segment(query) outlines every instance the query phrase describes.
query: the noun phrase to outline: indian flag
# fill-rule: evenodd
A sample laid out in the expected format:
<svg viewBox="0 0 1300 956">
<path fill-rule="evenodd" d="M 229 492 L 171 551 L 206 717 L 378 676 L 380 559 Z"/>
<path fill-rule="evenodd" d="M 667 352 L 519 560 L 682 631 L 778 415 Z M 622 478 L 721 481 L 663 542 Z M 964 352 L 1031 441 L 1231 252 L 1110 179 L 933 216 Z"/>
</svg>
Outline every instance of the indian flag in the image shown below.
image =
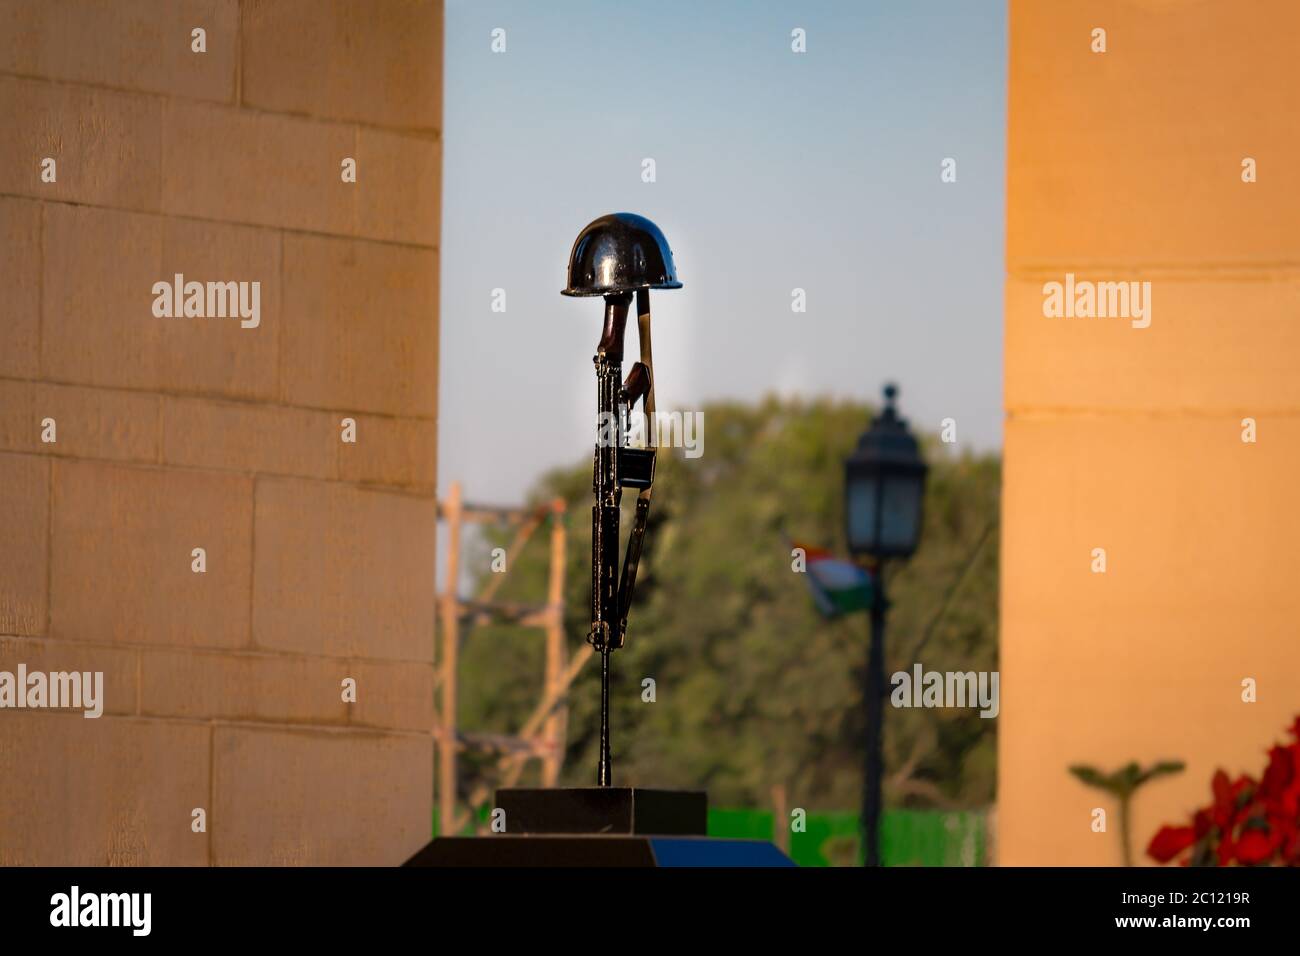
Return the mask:
<svg viewBox="0 0 1300 956">
<path fill-rule="evenodd" d="M 868 572 L 851 562 L 834 557 L 829 551 L 796 543 L 792 546 L 802 549 L 806 556 L 806 576 L 815 604 L 824 616 L 831 618 L 871 607 L 873 591 L 872 579 Z"/>
</svg>

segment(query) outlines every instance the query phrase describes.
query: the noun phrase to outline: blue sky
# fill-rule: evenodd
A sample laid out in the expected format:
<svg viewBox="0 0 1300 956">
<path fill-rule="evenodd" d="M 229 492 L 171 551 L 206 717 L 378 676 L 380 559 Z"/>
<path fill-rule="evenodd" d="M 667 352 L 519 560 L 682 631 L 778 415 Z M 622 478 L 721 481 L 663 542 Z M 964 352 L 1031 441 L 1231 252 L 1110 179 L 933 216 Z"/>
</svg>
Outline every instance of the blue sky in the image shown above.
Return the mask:
<svg viewBox="0 0 1300 956">
<path fill-rule="evenodd" d="M 1002 316 L 1005 174 L 1006 10 L 1003 2 L 634 2 L 449 0 L 446 6 L 439 481 L 461 480 L 471 501 L 519 501 L 542 470 L 589 456 L 595 424 L 592 354 L 600 329 L 600 301 L 560 297 L 570 244 L 585 223 L 609 211 L 634 211 L 657 221 L 671 242 L 683 290 L 652 294 L 659 409 L 692 410 L 711 398 L 756 399 L 767 393 L 875 398 L 884 379 L 899 381 L 903 412 L 920 429 L 937 430 L 943 417 L 956 418 L 960 443 L 984 450 L 1001 446 Z M 806 289 L 807 313 L 791 313 L 791 289 Z M 957 159 L 957 182 L 939 181 L 944 157 Z M 807 53 L 791 53 L 791 30 L 806 30 Z M 490 52 L 493 29 L 505 29 L 506 53 Z M 656 182 L 641 181 L 642 159 L 655 159 Z M 490 309 L 495 288 L 506 289 L 506 312 Z"/>
</svg>

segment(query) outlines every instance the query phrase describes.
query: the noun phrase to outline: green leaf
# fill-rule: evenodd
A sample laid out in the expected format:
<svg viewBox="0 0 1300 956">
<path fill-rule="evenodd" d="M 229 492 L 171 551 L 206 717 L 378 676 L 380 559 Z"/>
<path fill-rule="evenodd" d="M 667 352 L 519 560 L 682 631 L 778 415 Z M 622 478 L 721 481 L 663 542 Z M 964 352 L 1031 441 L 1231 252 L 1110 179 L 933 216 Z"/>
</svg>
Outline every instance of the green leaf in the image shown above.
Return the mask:
<svg viewBox="0 0 1300 956">
<path fill-rule="evenodd" d="M 1181 761 L 1162 761 L 1151 766 L 1141 775 L 1138 781 L 1139 784 L 1143 783 L 1161 776 L 1170 775 L 1182 772 L 1185 768 L 1185 764 Z"/>
<path fill-rule="evenodd" d="M 1113 793 L 1112 783 L 1109 778 L 1096 768 L 1086 765 L 1075 765 L 1068 768 L 1070 773 L 1087 785 Z"/>
</svg>

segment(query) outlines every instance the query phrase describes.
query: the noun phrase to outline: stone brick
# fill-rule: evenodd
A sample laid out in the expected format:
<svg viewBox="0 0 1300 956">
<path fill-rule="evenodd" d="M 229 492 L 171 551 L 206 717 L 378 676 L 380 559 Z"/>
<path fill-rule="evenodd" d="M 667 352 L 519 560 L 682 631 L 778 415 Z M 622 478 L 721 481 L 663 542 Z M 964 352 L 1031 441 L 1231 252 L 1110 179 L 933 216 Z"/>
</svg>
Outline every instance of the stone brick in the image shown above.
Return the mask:
<svg viewBox="0 0 1300 956">
<path fill-rule="evenodd" d="M 432 493 L 436 485 L 437 427 L 434 421 L 357 415 L 357 443 L 338 444 L 338 476 L 343 480 L 414 488 Z"/>
<path fill-rule="evenodd" d="M 230 648 L 244 645 L 248 642 L 252 543 L 252 478 L 233 475 L 58 460 L 54 463 L 53 554 L 51 577 L 51 633 L 53 637 L 100 641 Z M 206 573 L 192 572 L 192 548 L 206 549 Z"/>
<path fill-rule="evenodd" d="M 100 704 L 104 715 L 134 715 L 137 711 L 139 666 L 138 651 L 133 648 L 122 648 L 71 641 L 58 641 L 0 636 L 0 670 L 15 673 L 19 663 L 25 664 L 28 672 L 99 672 L 103 674 L 103 698 Z M 0 727 L 5 717 L 0 715 Z"/>
<path fill-rule="evenodd" d="M 1300 407 L 1300 378 L 1295 375 L 1296 356 L 1300 356 L 1300 282 L 1293 279 L 1207 279 L 1079 270 L 1075 281 L 1150 281 L 1150 326 L 1136 329 L 1126 318 L 1048 318 L 1043 316 L 1043 283 L 1050 281 L 1065 282 L 1065 273 L 1009 279 L 1006 285 L 1005 403 L 1013 413 L 1032 408 L 1119 409 L 1153 411 L 1241 409 L 1242 415 L 1261 414 L 1271 409 Z"/>
<path fill-rule="evenodd" d="M 161 220 L 154 216 L 77 206 L 47 205 L 45 212 L 42 363 L 45 374 L 58 380 L 86 384 L 144 388 L 156 386 L 162 374 L 161 335 L 165 320 L 152 316 L 152 284 L 159 281 L 162 237 Z"/>
<path fill-rule="evenodd" d="M 0 374 L 0 667 L 104 671 L 107 715 L 90 721 L 77 714 L 0 711 L 0 864 L 399 863 L 429 839 L 433 746 L 431 740 L 437 384 L 442 5 L 438 0 L 168 0 L 0 0 Z M 242 330 L 237 319 L 155 318 L 153 285 L 178 273 L 193 281 L 260 282 L 261 326 Z M 359 419 L 361 446 L 339 442 L 339 417 Z M 290 270 L 297 310 L 290 355 L 285 310 Z M 343 184 L 339 164 L 348 155 L 360 160 L 360 182 Z M 58 444 L 39 443 L 42 417 L 57 419 Z M 358 703 L 339 699 L 344 676 L 360 681 Z M 41 183 L 40 160 L 58 160 L 58 182 Z M 207 53 L 190 52 L 192 27 L 207 29 Z M 210 833 L 191 832 L 191 810 L 206 809 Z M 192 548 L 206 548 L 207 573 L 191 572 Z"/>
<path fill-rule="evenodd" d="M 46 209 L 42 354 L 45 372 L 58 379 L 89 384 L 188 392 L 217 393 L 237 397 L 272 397 L 276 389 L 280 316 L 280 240 L 276 232 L 232 225 L 168 220 L 155 216 L 53 204 Z M 260 281 L 260 325 L 244 329 L 239 318 L 155 317 L 153 284 L 172 281 L 177 272 L 188 281 Z"/>
<path fill-rule="evenodd" d="M 0 197 L 0 276 L 4 277 L 4 294 L 0 296 L 0 327 L 3 331 L 3 345 L 0 349 L 0 375 L 35 377 L 39 374 L 41 261 L 41 204 L 32 201 Z"/>
<path fill-rule="evenodd" d="M 163 402 L 162 459 L 165 463 L 222 470 L 328 478 L 334 477 L 339 435 L 332 416 L 327 413 L 285 407 L 169 398 Z"/>
<path fill-rule="evenodd" d="M 344 657 L 432 660 L 435 503 L 402 495 L 297 479 L 259 478 L 256 487 L 253 634 L 259 648 Z"/>
<path fill-rule="evenodd" d="M 432 247 L 438 246 L 441 217 L 441 144 L 431 140 L 361 127 L 358 133 L 357 157 L 358 162 L 357 195 L 358 232 L 362 237 Z"/>
<path fill-rule="evenodd" d="M 192 809 L 208 808 L 209 829 L 212 825 L 209 778 L 211 731 L 207 726 L 115 717 L 88 720 L 77 715 L 5 711 L 0 716 L 0 801 L 6 825 L 0 828 L 0 865 L 88 866 L 206 865 L 209 857 L 209 834 L 191 832 Z"/>
<path fill-rule="evenodd" d="M 158 396 L 130 392 L 56 385 L 28 381 L 0 380 L 0 450 L 89 458 L 146 461 L 157 461 L 159 408 Z M 46 418 L 54 419 L 56 442 L 42 442 L 42 423 Z"/>
<path fill-rule="evenodd" d="M 281 239 L 275 231 L 216 223 L 165 219 L 158 281 L 174 282 L 174 275 L 183 274 L 186 281 L 245 282 L 258 282 L 259 317 L 257 326 L 244 327 L 242 318 L 226 317 L 156 319 L 152 314 L 152 293 L 148 316 L 160 325 L 159 385 L 170 390 L 268 399 L 273 397 L 277 388 L 281 305 Z"/>
<path fill-rule="evenodd" d="M 243 102 L 269 110 L 367 122 L 375 125 L 430 130 L 441 127 L 443 19 L 442 0 L 412 0 L 408 2 L 376 4 L 367 0 L 252 0 L 243 4 Z"/>
<path fill-rule="evenodd" d="M 427 737 L 365 733 L 267 729 L 217 726 L 214 733 L 216 794 L 213 859 L 217 865 L 357 865 L 390 866 L 400 864 L 429 840 L 432 811 L 432 741 Z"/>
<path fill-rule="evenodd" d="M 292 404 L 434 418 L 437 400 L 438 322 L 438 258 L 436 252 L 360 241 L 286 234 L 284 252 L 284 332 L 282 338 L 282 400 Z"/>
<path fill-rule="evenodd" d="M 29 456 L 0 454 L 0 525 L 0 537 L 0 634 L 39 635 L 46 632 L 49 523 L 49 462 Z"/>
<path fill-rule="evenodd" d="M 173 215 L 350 235 L 355 227 L 356 186 L 341 181 L 341 160 L 355 154 L 356 142 L 354 127 L 307 119 L 247 111 L 187 101 L 168 100 L 163 113 L 162 182 L 162 210 Z"/>
<path fill-rule="evenodd" d="M 142 652 L 142 713 L 147 715 L 221 719 L 246 721 L 291 722 L 344 725 L 347 721 L 349 705 L 342 701 L 342 680 L 353 673 L 346 661 L 272 655 L 193 652 L 180 650 L 146 650 Z"/>
<path fill-rule="evenodd" d="M 87 0 L 6 0 L 0 7 L 0 71 L 92 84 L 196 98 L 230 101 L 234 96 L 236 55 L 238 47 L 238 0 L 116 0 L 109 4 Z M 197 26 L 206 29 L 206 53 L 198 54 L 191 50 L 191 30 Z"/>
<path fill-rule="evenodd" d="M 161 101 L 156 97 L 51 84 L 47 82 L 0 76 L 0 115 L 6 118 L 5 136 L 0 137 L 0 192 L 53 200 L 99 204 L 137 210 L 158 210 L 161 184 L 160 163 Z M 41 182 L 41 160 L 47 156 L 57 161 L 57 182 Z"/>
<path fill-rule="evenodd" d="M 358 692 L 356 702 L 350 708 L 350 722 L 355 725 L 424 732 L 430 732 L 434 723 L 433 695 L 434 671 L 432 663 L 398 663 L 357 661 L 351 663 L 350 675 L 356 677 Z"/>
</svg>

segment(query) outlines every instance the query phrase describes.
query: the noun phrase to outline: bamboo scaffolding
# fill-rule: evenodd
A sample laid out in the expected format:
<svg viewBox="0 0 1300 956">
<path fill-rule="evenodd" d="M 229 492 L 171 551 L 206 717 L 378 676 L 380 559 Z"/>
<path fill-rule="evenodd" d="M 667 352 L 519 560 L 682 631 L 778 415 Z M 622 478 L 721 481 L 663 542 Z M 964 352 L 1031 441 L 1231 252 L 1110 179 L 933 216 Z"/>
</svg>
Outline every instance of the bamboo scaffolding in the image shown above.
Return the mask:
<svg viewBox="0 0 1300 956">
<path fill-rule="evenodd" d="M 534 509 L 464 503 L 459 483 L 453 483 L 436 510 L 448 529 L 448 556 L 443 588 L 438 597 L 440 637 L 439 662 L 434 678 L 435 712 L 439 715 L 434 734 L 439 756 L 437 787 L 440 833 L 461 833 L 472 818 L 472 810 L 488 797 L 491 787 L 481 783 L 469 796 L 465 810 L 458 805 L 457 751 L 471 749 L 500 753 L 496 769 L 506 787 L 516 782 L 531 759 L 540 760 L 543 786 L 556 786 L 562 768 L 567 728 L 567 691 L 591 650 L 569 662 L 564 637 L 564 597 L 566 534 L 564 519 L 566 508 L 563 498 Z M 459 648 L 475 627 L 491 623 L 542 629 L 545 633 L 545 670 L 541 700 L 517 734 L 486 733 L 459 728 L 457 722 Z M 506 573 L 493 574 L 479 594 L 470 600 L 459 597 L 461 533 L 465 522 L 519 525 L 506 551 Z M 551 520 L 547 597 L 544 605 L 494 600 L 510 568 L 548 516 Z"/>
</svg>

